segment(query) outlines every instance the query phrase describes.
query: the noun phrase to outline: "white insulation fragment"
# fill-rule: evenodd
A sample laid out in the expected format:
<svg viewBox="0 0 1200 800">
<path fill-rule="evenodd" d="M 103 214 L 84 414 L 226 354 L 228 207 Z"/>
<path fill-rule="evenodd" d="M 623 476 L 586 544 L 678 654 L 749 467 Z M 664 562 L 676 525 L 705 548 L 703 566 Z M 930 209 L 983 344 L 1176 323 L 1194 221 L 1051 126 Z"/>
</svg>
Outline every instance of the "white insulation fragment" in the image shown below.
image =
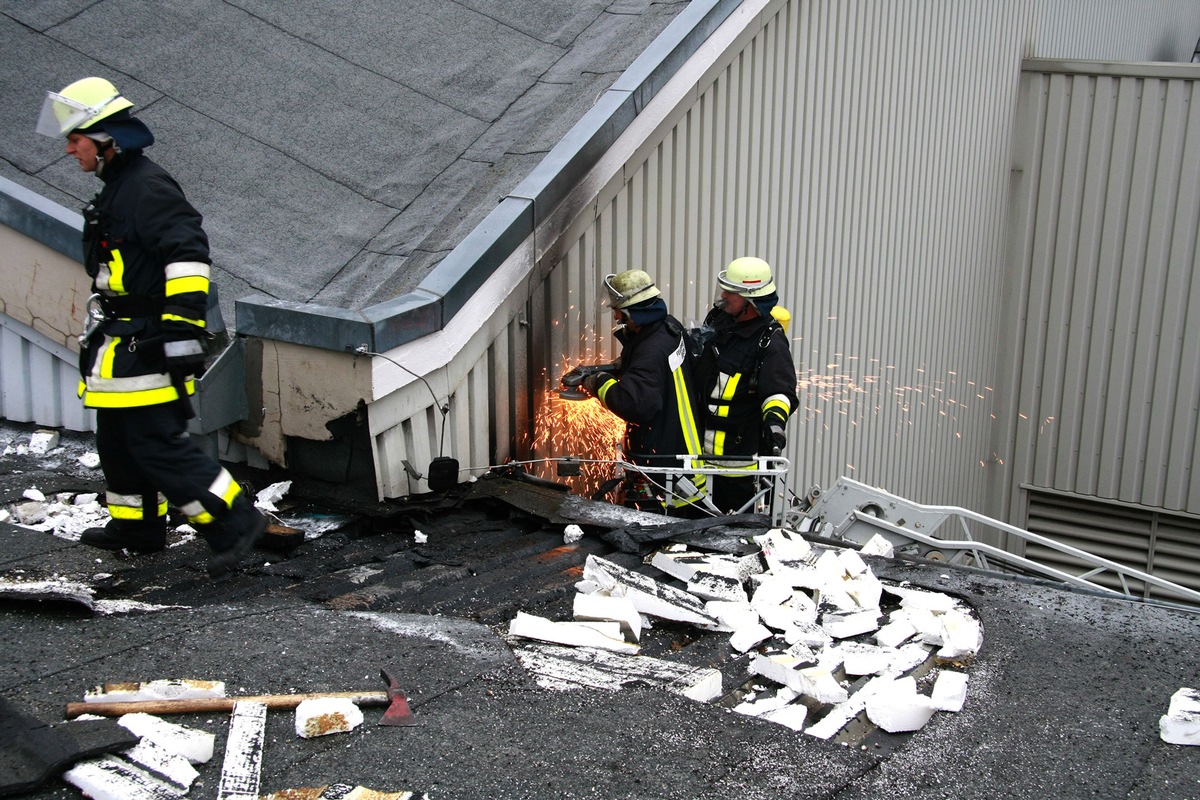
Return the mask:
<svg viewBox="0 0 1200 800">
<path fill-rule="evenodd" d="M 1167 714 L 1161 717 L 1159 721 L 1160 738 L 1166 743 L 1178 745 L 1200 745 L 1200 691 L 1186 687 L 1180 689 L 1172 695 Z"/>
<path fill-rule="evenodd" d="M 84 702 L 119 702 L 153 700 L 171 700 L 205 698 L 218 698 L 227 696 L 224 682 L 219 681 L 188 679 L 162 679 L 146 682 L 112 683 L 92 688 L 85 693 Z"/>
<path fill-rule="evenodd" d="M 313 738 L 330 734 L 349 732 L 363 723 L 363 713 L 354 702 L 347 698 L 312 698 L 300 702 L 295 709 L 295 733 L 300 738 Z"/>
<path fill-rule="evenodd" d="M 213 734 L 203 730 L 187 727 L 166 721 L 159 717 L 139 712 L 122 715 L 118 720 L 118 724 L 144 739 L 150 739 L 166 749 L 186 759 L 193 764 L 209 762 L 213 755 L 215 738 Z"/>
<path fill-rule="evenodd" d="M 628 654 L 637 654 L 640 649 L 638 645 L 626 642 L 622 636 L 620 623 L 608 623 L 558 622 L 519 611 L 509 627 L 508 635 L 552 643 L 602 649 Z M 609 628 L 599 627 L 609 625 Z"/>
<path fill-rule="evenodd" d="M 186 791 L 181 791 L 139 769 L 123 759 L 113 756 L 105 756 L 98 759 L 92 759 L 78 763 L 62 774 L 63 780 L 72 785 L 94 800 L 175 800 L 186 795 Z"/>
<path fill-rule="evenodd" d="M 513 649 L 525 669 L 532 673 L 540 686 L 553 690 L 588 688 L 615 691 L 628 684 L 658 686 L 698 702 L 711 702 L 720 696 L 722 689 L 722 677 L 719 670 L 705 667 L 693 667 L 646 656 L 627 656 L 594 649 L 562 647 L 544 644 L 527 644 Z"/>
<path fill-rule="evenodd" d="M 218 800 L 257 800 L 259 793 L 267 708 L 264 703 L 249 701 L 237 701 L 234 706 L 231 717 L 229 731 L 218 790 Z"/>
</svg>

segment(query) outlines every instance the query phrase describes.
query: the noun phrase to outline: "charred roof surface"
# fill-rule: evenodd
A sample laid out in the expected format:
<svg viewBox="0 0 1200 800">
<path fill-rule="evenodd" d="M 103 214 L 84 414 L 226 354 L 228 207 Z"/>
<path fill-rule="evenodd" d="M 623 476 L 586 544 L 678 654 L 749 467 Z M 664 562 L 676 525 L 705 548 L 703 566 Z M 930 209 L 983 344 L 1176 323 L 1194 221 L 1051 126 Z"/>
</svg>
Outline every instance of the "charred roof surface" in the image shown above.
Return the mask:
<svg viewBox="0 0 1200 800">
<path fill-rule="evenodd" d="M 381 689 L 380 669 L 395 675 L 421 725 L 401 728 L 377 727 L 378 710 L 366 709 L 367 724 L 348 733 L 314 739 L 297 739 L 290 710 L 268 711 L 261 783 L 262 792 L 339 783 L 442 797 L 668 798 L 1191 797 L 1200 795 L 1200 770 L 1193 748 L 1165 744 L 1157 723 L 1178 688 L 1200 684 L 1200 615 L 937 563 L 867 557 L 880 581 L 947 594 L 970 607 L 983 626 L 983 646 L 968 665 L 969 691 L 961 712 L 940 713 L 916 733 L 869 733 L 849 747 L 730 711 L 749 675 L 746 655 L 731 648 L 729 636 L 660 620 L 642 638 L 643 655 L 721 673 L 721 699 L 702 703 L 650 685 L 552 692 L 535 680 L 506 629 L 518 612 L 566 621 L 586 559 L 599 556 L 663 581 L 668 579 L 632 554 L 617 552 L 595 528 L 568 545 L 563 524 L 530 512 L 527 500 L 503 502 L 507 492 L 464 485 L 444 495 L 417 497 L 407 503 L 335 508 L 293 492 L 279 512 L 318 533 L 290 553 L 255 551 L 244 571 L 217 583 L 205 577 L 203 543 L 182 539 L 162 553 L 137 558 L 95 551 L 52 533 L 3 525 L 3 578 L 73 580 L 92 588 L 92 606 L 69 597 L 0 600 L 0 694 L 45 722 L 62 723 L 65 705 L 100 683 L 186 677 L 224 681 L 230 695 Z M 79 463 L 91 443 L 65 433 L 59 447 L 42 456 L 22 450 L 28 431 L 7 433 L 0 498 L 8 510 L 28 500 L 30 488 L 65 502 L 99 487 L 98 472 Z M 200 770 L 191 796 L 215 795 L 229 724 L 225 712 L 173 715 L 171 721 L 215 734 L 217 755 Z M 53 779 L 29 797 L 76 798 L 78 791 Z"/>
</svg>

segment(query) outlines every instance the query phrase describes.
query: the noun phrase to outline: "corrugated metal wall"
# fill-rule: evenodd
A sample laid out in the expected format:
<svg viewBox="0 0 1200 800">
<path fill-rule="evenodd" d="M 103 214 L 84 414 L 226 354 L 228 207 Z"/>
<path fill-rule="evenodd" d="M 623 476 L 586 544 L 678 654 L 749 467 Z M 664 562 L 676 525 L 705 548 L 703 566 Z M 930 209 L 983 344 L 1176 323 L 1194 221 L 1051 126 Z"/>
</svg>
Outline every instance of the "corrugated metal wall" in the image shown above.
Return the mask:
<svg viewBox="0 0 1200 800">
<path fill-rule="evenodd" d="M 672 313 L 685 322 L 702 316 L 715 295 L 715 274 L 737 255 L 760 254 L 775 266 L 783 304 L 793 313 L 791 334 L 803 404 L 789 429 L 794 489 L 831 484 L 843 474 L 924 503 L 960 505 L 1006 518 L 1004 426 L 1010 364 L 1001 356 L 1017 321 L 1002 311 L 1009 234 L 1008 205 L 1021 59 L 1028 56 L 1188 60 L 1200 29 L 1200 2 L 1128 0 L 1094 3 L 885 0 L 849 4 L 832 0 L 744 3 L 757 13 L 730 18 L 742 28 L 722 53 L 697 55 L 674 81 L 691 81 L 690 90 L 659 95 L 644 116 L 664 101 L 677 103 L 656 122 L 632 127 L 626 161 L 603 168 L 570 204 L 572 217 L 550 219 L 538 229 L 538 257 L 518 286 L 529 325 L 513 333 L 514 309 L 503 309 L 505 348 L 474 352 L 469 359 L 489 359 L 498 419 L 515 419 L 511 410 L 536 407 L 520 378 L 534 380 L 534 395 L 551 388 L 563 365 L 612 353 L 607 315 L 596 304 L 602 275 L 635 266 L 649 270 L 664 288 Z M 417 485 L 389 477 L 380 483 L 388 497 Z M 494 359 L 502 350 L 509 359 L 528 354 L 518 370 Z M 497 429 L 492 460 L 510 453 Z M 379 458 L 392 460 L 406 448 L 381 447 Z M 451 450 L 465 462 L 469 448 L 454 445 Z M 525 432 L 517 422 L 512 439 L 519 444 Z"/>
<path fill-rule="evenodd" d="M 1200 280 L 1194 279 L 1200 262 L 1200 66 L 1120 65 L 1030 62 L 1022 78 L 1024 138 L 1017 160 L 1022 173 L 1017 207 L 1020 285 L 1013 299 L 1024 324 L 1015 368 L 1019 383 L 1015 424 L 1011 426 L 1014 515 L 1020 512 L 1020 486 L 1045 488 L 1078 495 L 1200 515 L 1200 454 L 1196 450 L 1200 401 Z"/>
<path fill-rule="evenodd" d="M 78 356 L 63 346 L 5 315 L 0 313 L 0 414 L 5 419 L 79 431 L 95 430 L 95 411 L 84 409 L 76 394 L 79 379 Z"/>
<path fill-rule="evenodd" d="M 706 73 L 696 99 L 639 163 L 626 164 L 620 189 L 607 188 L 593 223 L 581 233 L 551 277 L 553 305 L 568 311 L 554 354 L 608 326 L 595 309 L 595 288 L 603 274 L 634 266 L 646 268 L 665 286 L 673 314 L 685 320 L 701 317 L 715 294 L 715 274 L 737 255 L 758 254 L 774 264 L 783 302 L 788 309 L 803 404 L 790 430 L 794 489 L 831 484 L 843 474 L 926 503 L 951 503 L 1003 515 L 1003 504 L 988 501 L 1006 454 L 993 447 L 992 432 L 1000 414 L 995 383 L 1000 342 L 1013 326 L 999 311 L 1005 273 L 1006 211 L 1020 59 L 1024 52 L 1146 58 L 1165 49 L 1190 57 L 1193 33 L 1178 33 L 1196 4 L 1107 3 L 1102 6 L 1053 3 L 797 2 L 771 4 L 735 51 Z"/>
</svg>

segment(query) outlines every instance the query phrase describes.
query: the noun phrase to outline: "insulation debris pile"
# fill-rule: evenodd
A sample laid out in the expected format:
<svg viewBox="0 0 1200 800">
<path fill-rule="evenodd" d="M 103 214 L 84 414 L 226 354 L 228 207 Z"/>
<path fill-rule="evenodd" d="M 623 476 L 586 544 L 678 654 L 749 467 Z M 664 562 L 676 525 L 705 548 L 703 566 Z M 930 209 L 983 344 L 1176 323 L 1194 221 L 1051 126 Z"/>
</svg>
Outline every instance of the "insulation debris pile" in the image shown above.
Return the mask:
<svg viewBox="0 0 1200 800">
<path fill-rule="evenodd" d="M 516 646 L 518 656 L 543 687 L 560 688 L 583 685 L 614 689 L 633 681 L 660 685 L 700 701 L 733 704 L 736 712 L 772 721 L 819 738 L 845 741 L 851 722 L 864 719 L 890 733 L 919 730 L 936 712 L 959 712 L 967 699 L 967 668 L 982 645 L 982 626 L 972 610 L 951 595 L 879 581 L 856 550 L 811 544 L 795 532 L 775 528 L 749 540 L 758 548 L 750 554 L 707 553 L 676 544 L 652 554 L 645 562 L 670 578 L 660 581 L 597 556 L 588 556 L 573 604 L 574 621 L 553 621 L 519 612 L 508 628 Z M 639 655 L 642 633 L 658 620 L 728 634 L 730 649 L 747 664 L 749 676 L 737 686 L 724 690 L 718 670 L 689 668 Z M 891 546 L 878 536 L 860 552 L 891 557 Z"/>
<path fill-rule="evenodd" d="M 123 752 L 78 762 L 63 774 L 63 780 L 81 790 L 84 794 L 97 800 L 128 800 L 132 798 L 174 798 L 186 796 L 199 774 L 193 765 L 204 763 L 212 758 L 214 737 L 211 733 L 175 724 L 147 714 L 133 713 L 121 717 L 117 722 L 141 738 L 137 745 Z"/>
<path fill-rule="evenodd" d="M 249 800 L 260 797 L 261 773 L 266 743 L 266 723 L 269 708 L 295 706 L 295 734 L 302 739 L 352 731 L 363 722 L 363 713 L 351 697 L 340 695 L 273 695 L 241 699 L 227 698 L 223 681 L 173 679 L 144 682 L 108 683 L 86 691 L 83 704 L 68 704 L 68 716 L 77 715 L 74 706 L 114 716 L 132 705 L 153 708 L 164 714 L 223 707 L 231 709 L 223 758 L 216 793 L 217 800 Z M 206 763 L 214 757 L 214 734 L 172 723 L 146 712 L 122 713 L 117 723 L 138 738 L 136 745 L 121 752 L 77 761 L 61 778 L 95 800 L 170 800 L 187 796 L 200 774 L 193 765 Z M 332 783 L 321 786 L 281 790 L 266 797 L 293 800 L 414 800 L 427 796 L 408 791 L 382 792 L 346 783 Z M 94 713 L 77 714 L 79 719 L 102 719 Z M 350 693 L 364 702 L 370 693 Z"/>
</svg>

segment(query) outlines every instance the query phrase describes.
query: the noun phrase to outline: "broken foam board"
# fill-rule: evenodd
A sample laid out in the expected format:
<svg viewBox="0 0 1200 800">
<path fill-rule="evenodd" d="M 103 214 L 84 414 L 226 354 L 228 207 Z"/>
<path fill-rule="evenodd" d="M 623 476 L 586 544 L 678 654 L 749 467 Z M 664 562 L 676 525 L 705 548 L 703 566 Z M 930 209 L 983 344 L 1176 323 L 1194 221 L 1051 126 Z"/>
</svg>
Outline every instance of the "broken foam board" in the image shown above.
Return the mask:
<svg viewBox="0 0 1200 800">
<path fill-rule="evenodd" d="M 122 702 L 156 700 L 175 700 L 205 698 L 220 698 L 226 696 L 225 684 L 220 681 L 185 679 L 162 679 L 146 682 L 132 682 L 110 683 L 92 688 L 85 693 L 84 702 Z"/>
<path fill-rule="evenodd" d="M 632 655 L 637 654 L 640 649 L 638 645 L 626 642 L 622 637 L 620 623 L 588 622 L 558 622 L 519 611 L 510 624 L 508 634 L 512 636 L 559 644 L 602 649 Z"/>
<path fill-rule="evenodd" d="M 218 789 L 218 800 L 257 800 L 259 793 L 267 707 L 264 703 L 249 701 L 237 701 L 234 706 L 231 716 L 225 754 Z"/>
<path fill-rule="evenodd" d="M 186 790 L 182 791 L 154 777 L 123 759 L 115 756 L 105 756 L 101 758 L 78 763 L 63 774 L 63 780 L 72 785 L 94 800 L 175 800 L 186 795 Z"/>
<path fill-rule="evenodd" d="M 703 602 L 691 594 L 661 583 L 641 574 L 626 569 L 608 560 L 590 554 L 585 561 L 583 579 L 597 585 L 604 594 L 629 597 L 640 613 L 665 619 L 695 624 L 702 627 L 714 627 L 718 624 L 705 611 Z"/>
<path fill-rule="evenodd" d="M 118 721 L 119 725 L 144 739 L 150 739 L 170 751 L 186 759 L 192 764 L 205 763 L 212 758 L 214 747 L 214 735 L 209 732 L 172 723 L 155 716 L 143 713 L 129 713 L 121 716 Z"/>
<path fill-rule="evenodd" d="M 1200 691 L 1184 687 L 1173 694 L 1169 704 L 1168 713 L 1159 719 L 1160 738 L 1166 743 L 1180 745 L 1200 745 Z"/>
<path fill-rule="evenodd" d="M 294 728 L 297 736 L 303 738 L 313 738 L 330 734 L 349 732 L 363 723 L 363 713 L 354 702 L 347 698 L 311 698 L 298 703 L 294 713 Z"/>
<path fill-rule="evenodd" d="M 623 634 L 628 638 L 635 642 L 640 640 L 642 628 L 642 618 L 631 600 L 626 597 L 613 597 L 597 594 L 576 593 L 573 602 L 573 615 L 576 620 L 585 621 L 614 621 L 619 623 Z"/>
<path fill-rule="evenodd" d="M 555 646 L 548 644 L 526 643 L 514 647 L 514 652 L 525 668 L 534 675 L 537 684 L 547 689 L 564 690 L 584 687 L 614 691 L 630 684 L 658 686 L 698 702 L 711 702 L 720 696 L 722 691 L 722 677 L 719 670 L 705 667 L 694 667 L 645 656 L 625 656 L 604 651 Z"/>
<path fill-rule="evenodd" d="M 409 791 L 383 792 L 348 784 L 336 783 L 324 786 L 287 789 L 262 796 L 262 800 L 426 800 L 428 795 Z"/>
</svg>

